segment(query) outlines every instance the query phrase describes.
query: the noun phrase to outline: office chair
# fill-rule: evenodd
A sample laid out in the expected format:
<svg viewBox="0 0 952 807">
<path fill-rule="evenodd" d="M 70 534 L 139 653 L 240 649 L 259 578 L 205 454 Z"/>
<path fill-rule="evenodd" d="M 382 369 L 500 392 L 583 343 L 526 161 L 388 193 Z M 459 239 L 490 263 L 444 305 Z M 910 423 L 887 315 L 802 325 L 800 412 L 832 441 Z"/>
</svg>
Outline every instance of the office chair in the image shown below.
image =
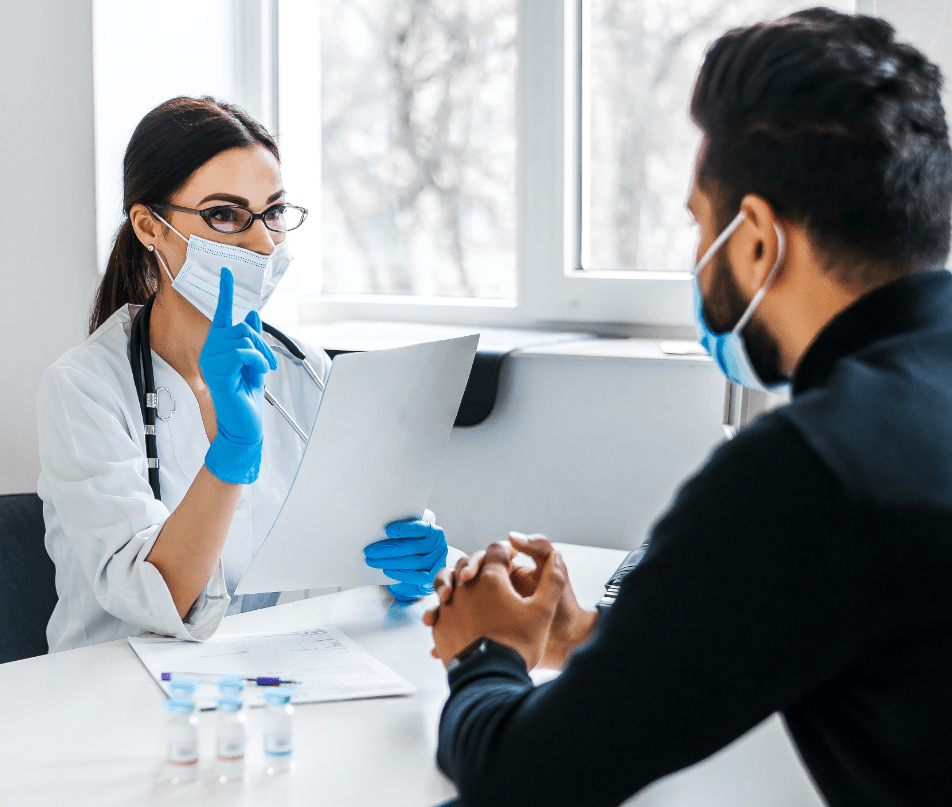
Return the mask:
<svg viewBox="0 0 952 807">
<path fill-rule="evenodd" d="M 35 494 L 0 495 L 0 664 L 48 653 L 46 627 L 57 601 L 55 585 L 55 567 L 46 550 L 44 542 L 45 528 L 41 499 Z"/>
</svg>

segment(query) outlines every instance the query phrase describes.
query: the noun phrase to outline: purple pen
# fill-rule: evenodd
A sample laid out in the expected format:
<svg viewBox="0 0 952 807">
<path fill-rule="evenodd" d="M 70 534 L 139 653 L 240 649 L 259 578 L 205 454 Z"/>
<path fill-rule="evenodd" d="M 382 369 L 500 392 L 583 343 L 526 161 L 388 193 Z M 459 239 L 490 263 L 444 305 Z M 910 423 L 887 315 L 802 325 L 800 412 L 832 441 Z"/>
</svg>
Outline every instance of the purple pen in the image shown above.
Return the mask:
<svg viewBox="0 0 952 807">
<path fill-rule="evenodd" d="M 271 686 L 279 686 L 293 684 L 299 684 L 299 681 L 267 676 L 259 676 L 257 677 L 242 677 L 242 680 L 251 684 L 264 687 Z M 199 673 L 161 672 L 161 680 L 168 683 L 174 677 L 190 678 L 205 683 L 217 683 L 218 678 L 211 678 Z"/>
</svg>

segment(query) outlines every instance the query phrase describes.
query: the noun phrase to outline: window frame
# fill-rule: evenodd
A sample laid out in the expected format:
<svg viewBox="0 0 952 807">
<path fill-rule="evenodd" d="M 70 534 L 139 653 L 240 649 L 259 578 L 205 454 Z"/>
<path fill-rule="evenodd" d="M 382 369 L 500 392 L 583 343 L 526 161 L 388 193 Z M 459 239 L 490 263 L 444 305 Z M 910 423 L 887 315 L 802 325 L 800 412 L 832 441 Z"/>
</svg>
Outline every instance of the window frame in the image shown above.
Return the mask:
<svg viewBox="0 0 952 807">
<path fill-rule="evenodd" d="M 235 44 L 237 57 L 235 61 L 235 81 L 238 93 L 238 102 L 271 132 L 277 132 L 279 123 L 278 106 L 279 91 L 278 80 L 278 20 L 279 0 L 235 0 L 234 5 Z"/>
<path fill-rule="evenodd" d="M 582 152 L 587 122 L 581 80 L 582 3 L 577 0 L 522 0 L 526 16 L 519 18 L 526 32 L 524 87 L 534 88 L 524 104 L 521 131 L 527 141 L 524 221 L 528 249 L 521 253 L 527 264 L 527 311 L 541 319 L 570 320 L 591 323 L 625 323 L 649 325 L 690 325 L 691 275 L 687 268 L 683 272 L 581 269 Z M 548 136 L 557 130 L 561 138 Z"/>
<path fill-rule="evenodd" d="M 327 294 L 320 292 L 320 256 L 313 256 L 319 266 L 299 292 L 300 320 L 303 325 L 352 319 L 429 322 L 506 327 L 554 327 L 683 336 L 685 326 L 691 326 L 691 272 L 624 270 L 584 270 L 579 267 L 580 199 L 579 63 L 580 7 L 578 0 L 517 0 L 516 135 L 516 234 L 517 298 L 513 300 L 377 295 Z M 311 134 L 307 148 L 313 149 L 313 131 L 320 131 L 319 102 L 311 104 L 309 125 L 296 119 L 298 110 L 282 100 L 282 78 L 294 68 L 284 65 L 278 47 L 274 67 L 279 88 L 275 105 L 280 108 L 281 145 L 285 153 L 305 147 L 296 134 L 307 129 Z M 321 226 L 319 200 L 309 200 L 314 226 Z M 278 13 L 279 41 L 294 35 Z M 319 169 L 313 169 L 307 184 L 320 189 Z M 301 0 L 279 0 L 283 5 Z"/>
</svg>

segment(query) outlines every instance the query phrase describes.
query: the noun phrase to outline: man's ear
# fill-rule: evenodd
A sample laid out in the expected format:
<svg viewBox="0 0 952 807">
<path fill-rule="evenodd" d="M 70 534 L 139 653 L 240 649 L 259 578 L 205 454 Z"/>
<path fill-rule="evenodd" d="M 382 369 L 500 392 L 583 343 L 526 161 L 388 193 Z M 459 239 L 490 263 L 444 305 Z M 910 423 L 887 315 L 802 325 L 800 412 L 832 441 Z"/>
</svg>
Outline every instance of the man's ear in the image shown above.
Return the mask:
<svg viewBox="0 0 952 807">
<path fill-rule="evenodd" d="M 159 223 L 144 204 L 138 203 L 131 208 L 129 214 L 130 221 L 137 237 L 144 246 L 156 245 L 160 235 L 159 228 Z"/>
<path fill-rule="evenodd" d="M 745 214 L 745 221 L 729 245 L 731 265 L 734 269 L 737 281 L 746 292 L 751 296 L 763 287 L 777 260 L 781 246 L 775 227 L 781 225 L 772 206 L 761 196 L 749 194 L 743 198 L 740 208 Z"/>
</svg>

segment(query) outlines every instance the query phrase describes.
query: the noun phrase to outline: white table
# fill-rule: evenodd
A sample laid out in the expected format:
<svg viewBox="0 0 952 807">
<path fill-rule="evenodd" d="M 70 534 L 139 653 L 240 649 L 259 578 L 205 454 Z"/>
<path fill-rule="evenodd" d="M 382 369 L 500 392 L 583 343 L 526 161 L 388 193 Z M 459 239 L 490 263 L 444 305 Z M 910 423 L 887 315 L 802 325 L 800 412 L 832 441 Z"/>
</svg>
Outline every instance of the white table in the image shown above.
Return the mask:
<svg viewBox="0 0 952 807">
<path fill-rule="evenodd" d="M 219 784 L 213 774 L 214 717 L 210 712 L 200 715 L 201 768 L 198 782 L 174 787 L 164 782 L 165 716 L 160 707 L 165 697 L 124 639 L 0 666 L 0 805 L 283 805 L 430 807 L 453 797 L 456 790 L 435 765 L 436 731 L 440 712 L 448 692 L 443 665 L 428 654 L 433 642 L 421 619 L 427 601 L 397 605 L 382 588 L 364 587 L 225 618 L 219 633 L 287 631 L 334 625 L 418 688 L 414 696 L 297 706 L 295 717 L 295 770 L 292 775 L 266 776 L 260 763 L 261 709 L 249 710 L 248 772 L 244 783 Z M 625 553 L 612 550 L 565 547 L 576 588 L 585 600 L 593 603 Z"/>
<path fill-rule="evenodd" d="M 164 696 L 124 639 L 0 666 L 0 805 L 209 805 L 293 805 L 431 807 L 455 796 L 455 788 L 435 767 L 437 721 L 448 691 L 442 664 L 430 656 L 431 636 L 420 620 L 427 603 L 395 604 L 384 590 L 370 586 L 225 618 L 220 633 L 287 631 L 334 625 L 418 688 L 414 696 L 298 706 L 295 717 L 295 771 L 290 775 L 267 776 L 260 761 L 261 710 L 250 710 L 248 768 L 245 782 L 218 784 L 213 769 L 214 718 L 204 712 L 200 732 L 202 762 L 198 782 L 173 787 L 164 780 L 165 716 L 161 709 Z M 708 761 L 648 788 L 630 802 L 633 807 L 742 805 L 808 807 L 818 804 L 775 719 Z M 625 552 L 564 545 L 562 549 L 579 602 L 593 604 Z"/>
</svg>

